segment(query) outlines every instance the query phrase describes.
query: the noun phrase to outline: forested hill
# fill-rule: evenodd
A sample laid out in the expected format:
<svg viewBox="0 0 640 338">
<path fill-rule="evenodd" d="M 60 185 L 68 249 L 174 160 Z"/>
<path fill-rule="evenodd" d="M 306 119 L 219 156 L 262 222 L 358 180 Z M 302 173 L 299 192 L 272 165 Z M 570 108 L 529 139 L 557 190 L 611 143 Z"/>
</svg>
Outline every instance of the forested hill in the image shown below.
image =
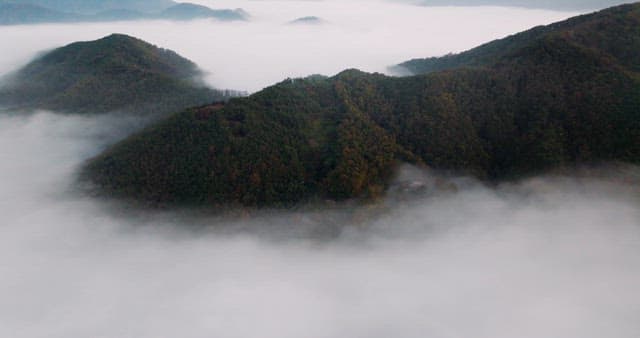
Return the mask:
<svg viewBox="0 0 640 338">
<path fill-rule="evenodd" d="M 596 50 L 610 54 L 619 61 L 634 64 L 636 71 L 640 65 L 640 49 L 636 48 L 639 44 L 640 34 L 640 16 L 637 9 L 638 4 L 630 4 L 611 8 L 604 11 L 575 17 L 568 20 L 546 26 L 542 26 L 498 40 L 491 42 L 465 52 L 439 57 L 435 57 L 411 60 L 396 66 L 400 72 L 409 72 L 415 75 L 463 67 L 491 67 L 505 59 L 510 59 L 517 53 L 527 46 L 535 42 L 547 39 L 560 38 L 577 47 Z"/>
<path fill-rule="evenodd" d="M 556 167 L 612 161 L 640 163 L 640 74 L 635 56 L 640 49 L 640 4 L 615 8 L 553 26 L 544 36 L 517 40 L 517 47 L 507 46 L 510 51 L 491 66 L 455 69 L 418 76 L 395 78 L 349 70 L 330 78 L 316 76 L 305 79 L 287 80 L 246 98 L 234 99 L 224 106 L 216 105 L 189 109 L 121 142 L 88 163 L 81 176 L 94 182 L 98 190 L 106 195 L 131 198 L 157 203 L 272 205 L 285 205 L 313 198 L 341 199 L 382 194 L 397 162 L 423 163 L 434 168 L 467 172 L 484 179 L 495 180 L 517 177 Z"/>
<path fill-rule="evenodd" d="M 200 82 L 201 73 L 195 64 L 172 51 L 156 47 L 141 40 L 124 35 L 114 34 L 99 40 L 74 43 L 43 55 L 13 74 L 0 89 L 0 101 L 2 105 L 23 109 L 33 109 L 37 108 L 76 113 L 99 113 L 115 111 L 124 111 L 145 114 L 173 112 L 191 106 L 209 103 L 225 99 L 223 92 L 206 88 Z"/>
</svg>

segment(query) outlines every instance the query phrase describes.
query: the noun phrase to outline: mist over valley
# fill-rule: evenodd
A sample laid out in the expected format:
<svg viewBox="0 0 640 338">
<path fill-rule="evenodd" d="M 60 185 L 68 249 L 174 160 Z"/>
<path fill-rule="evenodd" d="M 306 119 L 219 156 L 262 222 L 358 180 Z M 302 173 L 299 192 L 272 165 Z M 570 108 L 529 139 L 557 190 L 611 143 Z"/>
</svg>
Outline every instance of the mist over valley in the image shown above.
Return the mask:
<svg viewBox="0 0 640 338">
<path fill-rule="evenodd" d="M 417 57 L 436 56 L 462 51 L 488 41 L 521 31 L 540 24 L 545 24 L 571 17 L 576 12 L 559 12 L 506 8 L 433 8 L 384 3 L 376 1 L 363 3 L 356 1 L 299 2 L 289 1 L 275 4 L 269 1 L 233 1 L 229 2 L 215 2 L 217 7 L 243 8 L 251 13 L 251 20 L 244 22 L 223 22 L 204 20 L 179 22 L 162 20 L 158 21 L 40 25 L 0 26 L 0 44 L 9 46 L 15 41 L 20 41 L 20 48 L 0 56 L 0 75 L 4 75 L 27 63 L 39 53 L 79 41 L 96 40 L 114 33 L 126 34 L 174 51 L 195 63 L 208 74 L 208 83 L 216 88 L 254 92 L 288 78 L 305 77 L 312 74 L 334 75 L 345 69 L 354 68 L 372 72 L 387 72 L 387 67 Z M 307 16 L 318 16 L 326 22 L 322 25 L 287 25 L 290 21 Z M 475 29 L 469 30 L 460 26 L 458 22 L 468 22 Z M 213 3 L 201 2 L 206 6 Z"/>
<path fill-rule="evenodd" d="M 76 76 L 58 102 L 66 102 L 74 93 L 95 93 L 105 78 L 144 92 L 132 73 L 154 81 L 182 81 L 182 75 L 200 75 L 211 90 L 236 90 L 253 96 L 233 99 L 207 96 L 188 101 L 167 118 L 135 113 L 115 99 L 92 111 L 91 104 L 63 108 L 28 99 L 22 109 L 0 107 L 0 337 L 523 337 L 634 338 L 640 334 L 640 167 L 634 165 L 638 133 L 637 61 L 625 56 L 638 52 L 624 47 L 640 41 L 637 6 L 579 19 L 528 44 L 539 30 L 478 48 L 479 45 L 582 13 L 509 7 L 427 7 L 393 1 L 195 1 L 213 8 L 241 8 L 251 15 L 248 21 L 221 22 L 205 18 L 186 21 L 161 20 L 0 26 L 0 84 L 5 85 L 26 65 L 35 79 Z M 170 157 L 206 146 L 207 154 L 223 153 L 195 136 L 220 129 L 211 137 L 222 144 L 241 145 L 233 155 L 254 151 L 246 137 L 281 145 L 274 154 L 288 158 L 292 145 L 307 136 L 311 147 L 335 141 L 331 121 L 338 126 L 355 126 L 344 134 L 370 141 L 358 149 L 368 162 L 371 149 L 392 149 L 393 171 L 376 198 L 321 200 L 291 206 L 240 207 L 237 203 L 209 210 L 206 206 L 134 203 L 93 193 L 80 178 L 89 163 L 124 153 L 171 171 L 157 171 L 161 183 L 176 172 Z M 471 153 L 479 149 L 495 149 L 471 138 L 467 130 L 480 130 L 479 141 L 493 135 L 519 136 L 501 143 L 499 149 L 514 149 L 514 156 L 531 151 L 530 163 L 518 162 L 515 171 L 539 166 L 545 169 L 493 180 L 472 170 L 435 169 L 450 159 L 441 153 L 471 154 L 481 164 L 489 163 Z M 469 105 L 508 122 L 510 109 L 530 119 L 514 119 L 517 129 L 504 128 L 509 123 L 495 124 L 495 130 L 462 116 Z M 411 119 L 420 114 L 435 117 L 397 129 L 399 137 L 382 133 L 388 115 Z M 420 145 L 445 138 L 453 141 L 417 160 Z M 297 125 L 296 114 L 319 116 L 308 130 L 277 128 Z M 406 73 L 415 73 L 417 77 L 385 77 L 390 67 L 411 60 Z M 39 57 L 64 52 L 66 68 L 39 62 Z M 77 60 L 107 60 L 105 67 L 79 70 Z M 533 69 L 526 83 L 510 91 L 511 80 Z M 69 49 L 55 49 L 83 40 L 88 47 L 75 54 Z M 301 18 L 318 18 L 322 24 L 288 24 Z M 609 39 L 611 29 L 629 27 L 618 39 Z M 424 141 L 419 132 L 403 141 L 401 132 L 424 129 Z M 614 159 L 582 163 L 570 156 Z M 542 159 L 555 163 L 561 153 L 563 166 L 543 167 Z M 492 97 L 485 106 L 470 104 L 479 97 Z M 211 126 L 212 117 L 223 116 L 227 124 Z M 279 185 L 279 176 L 262 176 L 253 186 L 264 186 L 264 177 L 270 177 Z M 618 25 L 597 25 L 624 14 Z M 135 57 L 120 57 L 124 45 Z M 148 9 L 163 1 L 135 4 Z M 177 157 L 179 163 L 190 163 L 195 157 Z M 458 168 L 471 168 L 470 162 L 455 162 Z M 536 80 L 552 74 L 547 86 Z M 585 112 L 583 120 L 565 112 Z M 139 127 L 160 119 L 139 134 Z M 107 163 L 107 169 L 120 168 L 118 162 Z M 533 130 L 531 134 L 518 135 L 514 130 Z M 535 93 L 537 96 L 522 97 L 513 93 Z M 293 169 L 294 157 L 282 167 Z"/>
<path fill-rule="evenodd" d="M 640 300 L 635 286 L 640 282 L 640 258 L 638 168 L 629 167 L 580 178 L 569 176 L 541 177 L 492 189 L 469 178 L 427 176 L 411 171 L 408 178 L 428 183 L 433 191 L 423 197 L 390 194 L 389 199 L 369 208 L 296 211 L 266 210 L 252 216 L 220 216 L 161 211 L 132 213 L 73 192 L 74 169 L 117 137 L 121 122 L 43 112 L 27 117 L 0 117 L 0 173 L 4 178 L 0 198 L 0 297 L 1 335 L 17 337 L 83 337 L 87 335 L 153 337 L 265 336 L 272 337 L 344 337 L 382 337 L 392 334 L 404 337 L 446 337 L 455 336 L 506 337 L 516 334 L 526 337 L 551 336 L 561 333 L 565 337 L 635 337 L 640 328 L 635 318 Z"/>
</svg>

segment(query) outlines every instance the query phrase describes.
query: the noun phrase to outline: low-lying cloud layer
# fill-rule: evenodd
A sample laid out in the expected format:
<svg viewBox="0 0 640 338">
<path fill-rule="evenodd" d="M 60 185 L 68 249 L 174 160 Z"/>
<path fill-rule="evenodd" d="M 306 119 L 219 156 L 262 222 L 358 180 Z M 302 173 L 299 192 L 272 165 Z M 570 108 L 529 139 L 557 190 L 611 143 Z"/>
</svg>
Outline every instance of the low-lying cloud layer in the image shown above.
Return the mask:
<svg viewBox="0 0 640 338">
<path fill-rule="evenodd" d="M 75 190 L 74 175 L 82 162 L 122 137 L 141 122 L 122 116 L 82 117 L 40 112 L 30 115 L 0 115 L 0 337 L 24 338 L 125 337 L 266 337 L 289 338 L 395 337 L 410 338 L 489 337 L 634 338 L 640 336 L 640 215 L 639 168 L 618 167 L 606 174 L 533 178 L 521 183 L 489 188 L 469 178 L 445 178 L 406 167 L 400 179 L 409 179 L 384 202 L 359 208 L 335 207 L 330 210 L 265 211 L 251 215 L 232 211 L 230 216 L 203 215 L 194 211 L 133 211 L 85 196 Z M 356 2 L 289 2 L 239 1 L 235 7 L 246 7 L 253 15 L 253 22 L 225 24 L 202 21 L 187 23 L 150 22 L 84 25 L 50 25 L 0 28 L 0 45 L 13 47 L 0 52 L 0 74 L 5 74 L 28 61 L 37 51 L 82 39 L 93 39 L 115 32 L 127 33 L 182 53 L 211 72 L 211 82 L 221 87 L 255 90 L 288 76 L 335 72 L 351 66 L 374 71 L 406 59 L 465 49 L 481 42 L 571 14 L 507 9 L 438 9 Z M 285 22 L 312 14 L 326 19 L 326 25 L 293 27 Z M 423 194 L 402 191 L 417 187 Z"/>
<path fill-rule="evenodd" d="M 152 21 L 86 24 L 65 24 L 0 27 L 0 46 L 16 46 L 19 41 L 19 48 L 11 48 L 11 53 L 0 53 L 0 75 L 25 64 L 38 52 L 81 40 L 92 40 L 114 33 L 129 34 L 165 48 L 169 48 L 194 61 L 210 74 L 208 80 L 212 85 L 222 88 L 255 91 L 290 77 L 299 77 L 317 74 L 332 75 L 344 69 L 353 67 L 368 71 L 385 72 L 387 67 L 413 58 L 439 55 L 462 51 L 480 44 L 542 24 L 554 22 L 571 16 L 576 13 L 508 8 L 483 8 L 423 7 L 377 1 L 269 1 L 229 0 L 205 1 L 197 2 L 216 8 L 244 8 L 252 15 L 249 22 L 218 22 L 211 20 L 184 22 Z M 290 21 L 305 16 L 317 16 L 325 20 L 323 25 L 289 25 Z"/>
<path fill-rule="evenodd" d="M 137 213 L 115 213 L 107 204 L 72 192 L 73 172 L 81 162 L 116 137 L 112 132 L 121 129 L 110 118 L 90 119 L 42 112 L 28 117 L 0 117 L 0 225 L 0 336 L 7 337 L 293 337 L 561 337 L 566 338 L 637 337 L 640 332 L 640 295 L 636 290 L 640 280 L 640 199 L 637 168 L 624 168 L 600 179 L 558 177 L 534 179 L 518 184 L 489 188 L 469 179 L 412 176 L 427 183 L 425 196 L 396 195 L 385 203 L 361 208 L 318 211 L 276 212 L 228 219 L 169 212 Z"/>
</svg>

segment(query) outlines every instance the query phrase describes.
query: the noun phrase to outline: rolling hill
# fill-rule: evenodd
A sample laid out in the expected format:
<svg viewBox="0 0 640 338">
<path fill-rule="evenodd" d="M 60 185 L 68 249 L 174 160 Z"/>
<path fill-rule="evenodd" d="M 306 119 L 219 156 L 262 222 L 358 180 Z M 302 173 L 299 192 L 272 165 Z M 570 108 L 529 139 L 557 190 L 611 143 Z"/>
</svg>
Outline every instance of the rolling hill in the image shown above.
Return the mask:
<svg viewBox="0 0 640 338">
<path fill-rule="evenodd" d="M 463 67 L 489 67 L 498 63 L 503 59 L 508 59 L 534 42 L 549 38 L 555 35 L 564 34 L 572 44 L 578 44 L 585 48 L 592 48 L 606 51 L 615 55 L 619 62 L 634 62 L 636 68 L 640 62 L 640 51 L 634 49 L 639 43 L 640 37 L 638 33 L 640 29 L 635 25 L 640 21 L 635 14 L 629 15 L 623 20 L 617 20 L 617 18 L 632 10 L 636 5 L 623 5 L 601 12 L 579 16 L 560 22 L 546 26 L 539 26 L 524 32 L 491 42 L 458 54 L 451 54 L 441 57 L 424 58 L 407 61 L 396 66 L 396 70 L 402 73 L 407 71 L 415 75 Z M 591 38 L 589 34 L 597 35 Z"/>
<path fill-rule="evenodd" d="M 0 88 L 0 104 L 20 110 L 43 109 L 74 113 L 102 113 L 114 111 L 122 111 L 146 115 L 171 112 L 191 106 L 227 99 L 222 91 L 209 89 L 200 83 L 201 72 L 194 63 L 169 50 L 156 47 L 141 40 L 119 34 L 114 34 L 95 41 L 73 43 L 54 50 L 39 57 L 12 75 Z"/>
<path fill-rule="evenodd" d="M 424 164 L 435 169 L 468 173 L 489 181 L 514 179 L 554 168 L 614 161 L 640 164 L 640 4 L 615 7 L 496 41 L 459 55 L 430 60 L 422 75 L 398 78 L 349 70 L 332 77 L 315 76 L 303 79 L 289 79 L 246 98 L 232 99 L 225 105 L 210 105 L 187 109 L 121 142 L 87 163 L 81 174 L 102 195 L 139 200 L 154 204 L 285 206 L 312 199 L 338 200 L 373 197 L 383 194 L 398 162 Z"/>
</svg>

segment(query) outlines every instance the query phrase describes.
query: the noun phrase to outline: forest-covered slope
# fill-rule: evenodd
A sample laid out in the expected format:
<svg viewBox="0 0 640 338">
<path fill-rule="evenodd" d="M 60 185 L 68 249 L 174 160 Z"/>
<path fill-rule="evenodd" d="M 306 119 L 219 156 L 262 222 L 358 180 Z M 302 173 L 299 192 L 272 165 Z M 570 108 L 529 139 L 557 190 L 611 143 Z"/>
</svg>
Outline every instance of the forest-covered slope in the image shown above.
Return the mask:
<svg viewBox="0 0 640 338">
<path fill-rule="evenodd" d="M 640 19 L 637 13 L 637 4 L 614 7 L 603 11 L 576 17 L 560 22 L 546 26 L 541 26 L 498 40 L 490 42 L 465 52 L 438 57 L 415 59 L 402 63 L 396 67 L 402 72 L 407 71 L 415 75 L 463 67 L 491 67 L 505 59 L 511 59 L 513 55 L 529 45 L 547 39 L 561 37 L 568 43 L 584 48 L 591 49 L 610 54 L 620 62 L 631 64 L 637 71 L 640 66 L 640 51 L 637 47 L 640 43 Z"/>
<path fill-rule="evenodd" d="M 141 40 L 119 34 L 114 34 L 99 40 L 74 43 L 47 53 L 33 61 L 12 75 L 0 88 L 0 104 L 21 109 L 33 109 L 37 108 L 74 113 L 99 113 L 115 111 L 124 111 L 145 114 L 173 112 L 190 106 L 204 104 L 225 99 L 225 93 L 207 88 L 199 82 L 201 73 L 195 64 L 172 51 L 156 47 Z"/>
<path fill-rule="evenodd" d="M 636 55 L 640 50 L 640 4 L 614 8 L 544 28 L 546 34 L 522 36 L 486 58 L 496 60 L 481 67 L 451 69 L 413 77 L 395 78 L 349 70 L 330 78 L 316 76 L 305 79 L 287 80 L 246 98 L 234 99 L 224 105 L 212 105 L 189 109 L 121 142 L 89 162 L 81 173 L 103 194 L 158 203 L 272 205 L 290 204 L 312 198 L 340 199 L 378 195 L 383 192 L 396 164 L 401 161 L 425 164 L 437 169 L 463 171 L 490 180 L 513 178 L 559 166 L 606 161 L 640 162 L 640 74 Z"/>
</svg>

